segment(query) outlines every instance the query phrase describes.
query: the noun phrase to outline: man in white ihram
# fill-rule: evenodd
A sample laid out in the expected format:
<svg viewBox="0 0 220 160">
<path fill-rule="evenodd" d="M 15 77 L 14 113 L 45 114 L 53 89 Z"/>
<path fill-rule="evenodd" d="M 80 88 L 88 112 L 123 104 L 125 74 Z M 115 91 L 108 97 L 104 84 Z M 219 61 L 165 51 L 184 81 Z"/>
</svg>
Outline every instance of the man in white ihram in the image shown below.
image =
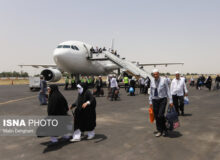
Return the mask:
<svg viewBox="0 0 220 160">
<path fill-rule="evenodd" d="M 179 115 L 180 115 L 179 110 L 181 111 L 181 115 L 184 116 L 184 96 L 187 96 L 188 95 L 188 91 L 185 83 L 185 79 L 181 77 L 180 78 L 180 74 L 177 70 L 177 72 L 175 72 L 176 76 L 177 77 L 173 79 L 171 83 L 171 87 L 170 88 L 173 101 L 175 108 L 178 114 Z"/>
</svg>

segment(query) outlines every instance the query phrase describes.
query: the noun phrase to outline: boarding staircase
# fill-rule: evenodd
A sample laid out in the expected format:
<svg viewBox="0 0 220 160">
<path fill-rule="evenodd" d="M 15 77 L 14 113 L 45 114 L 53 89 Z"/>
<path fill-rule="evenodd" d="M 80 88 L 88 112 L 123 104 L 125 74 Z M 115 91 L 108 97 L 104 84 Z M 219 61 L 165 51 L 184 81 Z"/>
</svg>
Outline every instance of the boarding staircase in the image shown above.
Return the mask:
<svg viewBox="0 0 220 160">
<path fill-rule="evenodd" d="M 122 59 L 108 51 L 102 51 L 102 53 L 99 53 L 104 55 L 104 57 L 100 58 L 95 58 L 92 56 L 89 58 L 92 60 L 102 60 L 100 59 L 106 60 L 106 59 L 111 61 L 122 68 L 128 73 L 136 77 L 137 78 L 141 77 L 144 78 L 149 77 L 151 80 L 152 78 L 151 74 L 144 70 L 145 69 L 140 69 L 139 66 L 131 62 L 126 60 L 127 59 Z"/>
</svg>

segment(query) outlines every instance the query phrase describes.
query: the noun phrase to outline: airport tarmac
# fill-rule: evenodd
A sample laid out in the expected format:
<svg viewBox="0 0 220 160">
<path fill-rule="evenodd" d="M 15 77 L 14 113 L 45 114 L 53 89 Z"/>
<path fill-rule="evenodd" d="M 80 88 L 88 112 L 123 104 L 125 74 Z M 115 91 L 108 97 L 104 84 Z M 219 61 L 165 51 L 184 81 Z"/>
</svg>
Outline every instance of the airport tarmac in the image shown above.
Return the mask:
<svg viewBox="0 0 220 160">
<path fill-rule="evenodd" d="M 97 98 L 97 118 L 96 137 L 92 140 L 82 140 L 81 142 L 73 143 L 66 142 L 62 140 L 57 145 L 48 147 L 47 145 L 50 139 L 48 137 L 42 138 L 22 136 L 24 137 L 0 137 L 0 160 L 43 160 L 41 159 L 54 160 L 66 159 L 95 160 L 101 159 L 110 160 L 162 160 L 166 159 L 175 160 L 220 160 L 220 91 L 212 91 L 210 92 L 206 89 L 199 91 L 194 88 L 189 88 L 189 94 L 190 104 L 185 107 L 186 116 L 180 116 L 180 121 L 181 127 L 170 133 L 168 137 L 155 138 L 153 134 L 155 130 L 155 124 L 151 124 L 148 119 L 147 105 L 148 103 L 148 96 L 142 95 L 138 95 L 134 97 L 127 96 L 123 88 L 121 91 L 121 100 L 110 102 L 104 97 Z M 0 86 L 0 115 L 15 115 L 19 116 L 26 115 L 31 115 L 46 116 L 46 106 L 40 106 L 37 97 L 38 92 L 30 92 L 27 85 L 17 85 L 13 86 Z M 70 105 L 77 98 L 77 91 L 64 91 L 63 87 L 59 87 Z"/>
</svg>

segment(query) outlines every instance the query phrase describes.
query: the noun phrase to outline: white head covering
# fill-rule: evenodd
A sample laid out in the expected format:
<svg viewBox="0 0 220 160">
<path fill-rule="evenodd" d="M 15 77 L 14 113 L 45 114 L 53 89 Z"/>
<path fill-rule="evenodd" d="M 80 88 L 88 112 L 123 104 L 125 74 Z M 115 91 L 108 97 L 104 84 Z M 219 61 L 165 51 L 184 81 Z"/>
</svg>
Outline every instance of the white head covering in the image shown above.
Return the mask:
<svg viewBox="0 0 220 160">
<path fill-rule="evenodd" d="M 79 84 L 77 85 L 78 93 L 81 94 L 83 93 L 83 87 Z"/>
<path fill-rule="evenodd" d="M 180 74 L 180 72 L 178 71 L 176 71 L 175 74 Z"/>
<path fill-rule="evenodd" d="M 153 69 L 152 73 L 158 73 L 159 71 L 159 70 L 155 68 L 156 69 Z"/>
</svg>

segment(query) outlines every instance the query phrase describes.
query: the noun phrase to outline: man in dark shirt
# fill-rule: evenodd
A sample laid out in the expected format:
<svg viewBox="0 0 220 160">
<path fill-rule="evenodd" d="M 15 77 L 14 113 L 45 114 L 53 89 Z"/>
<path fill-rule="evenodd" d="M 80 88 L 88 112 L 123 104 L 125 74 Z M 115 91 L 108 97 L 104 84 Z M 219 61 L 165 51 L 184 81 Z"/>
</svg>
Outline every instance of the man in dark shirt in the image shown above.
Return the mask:
<svg viewBox="0 0 220 160">
<path fill-rule="evenodd" d="M 102 78 L 100 75 L 96 82 L 96 89 L 97 87 L 96 96 L 99 97 L 100 96 L 101 90 L 103 84 L 102 83 Z"/>
<path fill-rule="evenodd" d="M 47 89 L 47 84 L 45 80 L 43 75 L 41 75 L 40 78 L 40 91 L 38 96 L 40 103 L 40 105 L 47 105 L 46 95 Z"/>
</svg>

